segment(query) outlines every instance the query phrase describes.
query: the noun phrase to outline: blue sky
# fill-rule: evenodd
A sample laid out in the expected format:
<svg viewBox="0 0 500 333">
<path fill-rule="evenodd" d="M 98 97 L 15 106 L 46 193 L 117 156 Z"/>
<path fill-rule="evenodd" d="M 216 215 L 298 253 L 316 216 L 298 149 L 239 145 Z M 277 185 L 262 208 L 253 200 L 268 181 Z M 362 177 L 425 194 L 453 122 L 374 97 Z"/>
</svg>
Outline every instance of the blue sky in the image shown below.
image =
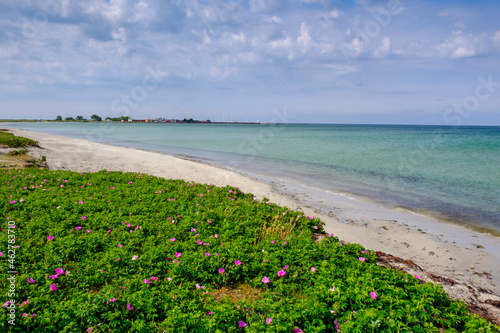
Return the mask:
<svg viewBox="0 0 500 333">
<path fill-rule="evenodd" d="M 480 125 L 500 125 L 500 1 L 360 0 L 249 0 L 215 1 L 111 0 L 3 0 L 0 4 L 0 118 L 54 119 L 56 115 L 89 117 L 94 113 L 104 117 L 129 116 L 140 119 L 155 117 L 209 119 L 213 121 L 273 121 L 279 111 L 290 122 Z"/>
</svg>

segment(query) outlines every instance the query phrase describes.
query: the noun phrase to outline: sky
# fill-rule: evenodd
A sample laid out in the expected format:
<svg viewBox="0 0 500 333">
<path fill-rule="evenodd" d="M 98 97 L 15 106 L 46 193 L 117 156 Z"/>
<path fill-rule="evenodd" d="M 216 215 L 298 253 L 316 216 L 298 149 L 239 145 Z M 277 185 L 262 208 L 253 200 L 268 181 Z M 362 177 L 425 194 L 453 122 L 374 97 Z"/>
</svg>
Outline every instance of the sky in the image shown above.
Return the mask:
<svg viewBox="0 0 500 333">
<path fill-rule="evenodd" d="M 216 0 L 210 1 L 194 0 L 176 1 L 154 0 L 1 0 L 0 5 L 0 119 L 55 119 L 57 115 L 89 118 L 94 113 L 104 118 L 129 116 L 135 119 L 158 118 L 188 118 L 224 121 L 395 124 L 477 125 L 500 125 L 500 2 L 496 0 L 463 1 L 399 0 Z"/>
</svg>

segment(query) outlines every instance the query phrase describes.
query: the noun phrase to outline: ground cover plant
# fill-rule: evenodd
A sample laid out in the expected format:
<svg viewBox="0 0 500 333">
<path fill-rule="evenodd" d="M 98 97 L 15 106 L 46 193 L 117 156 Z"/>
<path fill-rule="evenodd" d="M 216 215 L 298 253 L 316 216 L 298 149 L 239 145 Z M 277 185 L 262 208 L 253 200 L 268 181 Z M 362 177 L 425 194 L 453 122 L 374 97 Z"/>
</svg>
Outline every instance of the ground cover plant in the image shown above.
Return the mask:
<svg viewBox="0 0 500 333">
<path fill-rule="evenodd" d="M 3 130 L 1 131 L 0 132 L 0 145 L 2 145 L 13 148 L 24 148 L 30 146 L 38 146 L 38 142 L 31 139 L 26 138 L 18 136 L 16 136 L 13 134 Z"/>
<path fill-rule="evenodd" d="M 357 244 L 342 244 L 333 234 L 316 243 L 312 235 L 324 231 L 320 220 L 257 198 L 236 188 L 191 183 L 180 180 L 170 180 L 139 174 L 101 171 L 96 173 L 84 173 L 28 169 L 0 171 L 0 201 L 1 232 L 0 245 L 2 272 L 15 271 L 14 275 L 4 273 L 0 282 L 0 293 L 3 305 L 0 309 L 0 332 L 340 332 L 500 332 L 498 327 L 468 312 L 464 303 L 452 301 L 438 284 L 421 283 L 415 276 L 377 266 L 375 253 Z"/>
</svg>

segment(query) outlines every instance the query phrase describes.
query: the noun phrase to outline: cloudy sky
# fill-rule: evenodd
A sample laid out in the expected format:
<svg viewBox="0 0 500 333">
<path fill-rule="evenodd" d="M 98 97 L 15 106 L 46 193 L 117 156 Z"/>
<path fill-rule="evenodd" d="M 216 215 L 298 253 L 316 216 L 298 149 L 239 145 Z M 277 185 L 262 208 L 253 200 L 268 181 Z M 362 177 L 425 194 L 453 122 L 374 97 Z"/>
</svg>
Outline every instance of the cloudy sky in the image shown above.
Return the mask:
<svg viewBox="0 0 500 333">
<path fill-rule="evenodd" d="M 56 115 L 89 117 L 94 113 L 104 117 L 129 116 L 140 119 L 155 117 L 209 119 L 213 121 L 272 121 L 277 111 L 287 114 L 287 122 L 351 123 L 500 125 L 500 2 L 496 0 L 463 1 L 401 0 L 228 0 L 224 1 L 180 0 L 1 0 L 0 5 L 0 118 L 54 119 Z"/>
</svg>

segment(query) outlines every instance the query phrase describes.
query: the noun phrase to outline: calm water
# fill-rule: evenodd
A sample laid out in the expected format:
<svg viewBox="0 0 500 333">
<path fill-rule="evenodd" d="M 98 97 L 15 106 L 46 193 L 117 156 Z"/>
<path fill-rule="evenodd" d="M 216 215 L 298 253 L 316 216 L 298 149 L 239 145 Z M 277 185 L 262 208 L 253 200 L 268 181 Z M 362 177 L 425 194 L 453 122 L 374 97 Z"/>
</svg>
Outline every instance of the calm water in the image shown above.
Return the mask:
<svg viewBox="0 0 500 333">
<path fill-rule="evenodd" d="M 187 155 L 240 171 L 249 172 L 297 182 L 305 185 L 332 191 L 342 191 L 364 196 L 392 205 L 433 214 L 457 223 L 493 230 L 500 234 L 500 127 L 457 127 L 429 126 L 289 124 L 285 125 L 201 124 L 146 124 L 18 123 L 8 126 L 18 128 L 93 140 L 104 143 L 148 149 L 174 154 Z"/>
</svg>

